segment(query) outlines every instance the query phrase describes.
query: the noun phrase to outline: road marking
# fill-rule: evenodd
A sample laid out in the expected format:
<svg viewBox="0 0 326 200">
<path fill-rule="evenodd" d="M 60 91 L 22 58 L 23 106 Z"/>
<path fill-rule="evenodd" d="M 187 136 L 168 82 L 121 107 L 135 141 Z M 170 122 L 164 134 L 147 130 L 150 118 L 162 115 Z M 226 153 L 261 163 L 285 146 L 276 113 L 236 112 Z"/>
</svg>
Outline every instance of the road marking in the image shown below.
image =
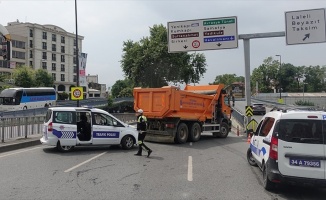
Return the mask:
<svg viewBox="0 0 326 200">
<path fill-rule="evenodd" d="M 71 168 L 64 171 L 65 172 L 69 172 L 87 163 L 105 154 L 106 153 L 108 152 L 104 152 L 100 154 L 85 161 Z"/>
<path fill-rule="evenodd" d="M 0 156 L 0 158 L 2 158 L 8 156 L 17 154 L 29 151 L 40 148 L 43 148 L 41 147 L 36 147 L 34 148 L 25 150 L 19 151 L 16 152 L 3 155 Z"/>
<path fill-rule="evenodd" d="M 193 171 L 192 160 L 192 156 L 189 156 L 188 159 L 188 181 L 193 181 Z"/>
</svg>

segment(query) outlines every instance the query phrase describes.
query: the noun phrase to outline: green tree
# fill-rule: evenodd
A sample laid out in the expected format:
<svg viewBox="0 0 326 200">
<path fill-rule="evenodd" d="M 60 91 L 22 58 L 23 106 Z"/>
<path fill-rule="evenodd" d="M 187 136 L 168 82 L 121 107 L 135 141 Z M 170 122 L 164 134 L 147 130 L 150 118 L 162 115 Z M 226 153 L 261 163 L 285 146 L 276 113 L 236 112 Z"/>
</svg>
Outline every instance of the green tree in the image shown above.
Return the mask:
<svg viewBox="0 0 326 200">
<path fill-rule="evenodd" d="M 110 95 L 108 98 L 108 106 L 110 109 L 113 105 L 113 97 Z"/>
<path fill-rule="evenodd" d="M 238 76 L 235 74 L 222 74 L 224 75 L 220 75 L 216 76 L 215 80 L 214 80 L 213 84 L 225 84 L 223 85 L 228 86 L 235 82 L 244 82 L 244 77 L 242 76 Z"/>
<path fill-rule="evenodd" d="M 16 68 L 13 73 L 13 77 L 15 81 L 15 85 L 22 87 L 27 87 L 25 88 L 33 87 L 34 85 L 34 72 L 32 68 L 25 66 L 21 66 L 23 67 Z"/>
<path fill-rule="evenodd" d="M 254 69 L 251 76 L 251 88 L 253 88 L 256 86 L 256 82 L 258 82 L 258 87 L 260 92 L 272 92 L 273 88 L 277 88 L 279 85 L 279 81 L 277 78 L 279 69 L 279 65 L 278 61 L 272 59 L 274 58 L 271 57 L 267 57 L 259 67 Z"/>
<path fill-rule="evenodd" d="M 168 82 L 179 82 L 187 84 L 193 82 L 198 83 L 203 74 L 206 72 L 206 57 L 202 54 L 174 53 L 169 53 L 168 50 L 167 29 L 162 25 L 155 25 L 150 28 L 150 36 L 142 38 L 140 41 L 136 42 L 129 40 L 123 43 L 123 54 L 121 62 L 121 66 L 127 78 L 133 82 L 135 86 L 148 87 L 161 87 L 168 84 Z"/>
<path fill-rule="evenodd" d="M 40 87 L 52 87 L 54 82 L 52 77 L 46 70 L 42 69 L 39 69 L 35 71 L 35 85 L 33 86 Z"/>
<path fill-rule="evenodd" d="M 313 66 L 305 67 L 305 78 L 304 83 L 306 83 L 306 91 L 309 92 L 319 92 L 323 90 L 325 86 L 325 81 L 324 83 L 325 76 L 326 70 L 325 72 L 325 67 L 321 67 L 317 65 L 318 66 Z"/>
<path fill-rule="evenodd" d="M 133 85 L 131 80 L 127 79 L 123 80 L 120 80 L 116 81 L 114 85 L 113 85 L 111 90 L 111 94 L 113 98 L 124 97 L 132 97 L 133 95 Z"/>
</svg>

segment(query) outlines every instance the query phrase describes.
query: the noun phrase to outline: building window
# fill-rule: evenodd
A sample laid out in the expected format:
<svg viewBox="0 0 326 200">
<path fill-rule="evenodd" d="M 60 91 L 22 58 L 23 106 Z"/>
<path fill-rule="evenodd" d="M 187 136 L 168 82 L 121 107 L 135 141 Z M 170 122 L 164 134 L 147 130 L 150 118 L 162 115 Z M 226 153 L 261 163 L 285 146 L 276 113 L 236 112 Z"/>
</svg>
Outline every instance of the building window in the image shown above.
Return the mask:
<svg viewBox="0 0 326 200">
<path fill-rule="evenodd" d="M 76 61 L 76 57 L 73 57 L 73 64 L 74 64 L 78 63 Z"/>
<path fill-rule="evenodd" d="M 77 76 L 75 74 L 73 77 L 73 82 L 77 82 Z"/>
<path fill-rule="evenodd" d="M 25 52 L 16 51 L 12 51 L 12 57 L 15 58 L 21 59 L 25 59 Z"/>
<path fill-rule="evenodd" d="M 25 49 L 25 42 L 14 40 L 12 40 L 12 47 L 21 48 L 21 49 Z"/>
<path fill-rule="evenodd" d="M 52 51 L 56 51 L 56 44 L 52 44 Z"/>
<path fill-rule="evenodd" d="M 52 54 L 52 61 L 56 61 L 56 54 Z"/>
<path fill-rule="evenodd" d="M 33 58 L 33 53 L 31 49 L 30 52 L 30 58 Z"/>
<path fill-rule="evenodd" d="M 52 41 L 56 42 L 56 35 L 54 34 L 52 34 Z"/>
<path fill-rule="evenodd" d="M 65 74 L 61 74 L 61 81 L 65 81 Z"/>
<path fill-rule="evenodd" d="M 65 53 L 65 47 L 63 46 L 61 46 L 61 53 Z"/>
<path fill-rule="evenodd" d="M 65 56 L 63 55 L 61 55 L 61 62 L 65 62 Z"/>
<path fill-rule="evenodd" d="M 31 39 L 29 42 L 30 46 L 29 44 L 30 48 L 33 48 L 33 41 Z"/>
<path fill-rule="evenodd" d="M 65 65 L 63 64 L 61 64 L 61 71 L 64 72 L 65 70 Z"/>
<path fill-rule="evenodd" d="M 65 41 L 65 37 L 63 36 L 61 36 L 61 43 L 63 43 L 64 45 Z"/>
<path fill-rule="evenodd" d="M 73 73 L 77 73 L 77 66 L 73 66 Z"/>
<path fill-rule="evenodd" d="M 42 49 L 46 50 L 47 48 L 47 43 L 46 42 L 42 42 Z"/>
<path fill-rule="evenodd" d="M 34 30 L 30 29 L 30 37 L 33 37 L 33 31 Z"/>
<path fill-rule="evenodd" d="M 43 39 L 47 39 L 47 32 L 43 32 L 42 37 Z"/>
<path fill-rule="evenodd" d="M 53 82 L 54 81 L 56 81 L 56 73 L 52 73 Z"/>
<path fill-rule="evenodd" d="M 56 71 L 56 63 L 52 63 L 52 71 Z"/>
<path fill-rule="evenodd" d="M 45 70 L 47 70 L 47 63 L 46 62 L 42 62 L 42 68 Z"/>
<path fill-rule="evenodd" d="M 76 53 L 76 49 L 74 49 L 74 55 L 78 54 Z"/>
<path fill-rule="evenodd" d="M 29 61 L 29 66 L 32 67 L 33 65 L 33 61 Z"/>
<path fill-rule="evenodd" d="M 47 59 L 47 53 L 46 52 L 42 52 L 42 59 Z"/>
</svg>

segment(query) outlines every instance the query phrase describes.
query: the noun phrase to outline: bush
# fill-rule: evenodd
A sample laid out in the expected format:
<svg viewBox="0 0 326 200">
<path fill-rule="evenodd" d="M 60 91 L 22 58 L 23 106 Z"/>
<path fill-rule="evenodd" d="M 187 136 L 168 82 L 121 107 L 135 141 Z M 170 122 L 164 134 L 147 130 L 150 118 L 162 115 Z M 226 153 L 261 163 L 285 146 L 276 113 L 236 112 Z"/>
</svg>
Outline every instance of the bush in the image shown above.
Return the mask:
<svg viewBox="0 0 326 200">
<path fill-rule="evenodd" d="M 308 101 L 298 100 L 300 101 L 296 101 L 295 104 L 301 106 L 314 106 L 314 103 L 309 101 Z"/>
</svg>

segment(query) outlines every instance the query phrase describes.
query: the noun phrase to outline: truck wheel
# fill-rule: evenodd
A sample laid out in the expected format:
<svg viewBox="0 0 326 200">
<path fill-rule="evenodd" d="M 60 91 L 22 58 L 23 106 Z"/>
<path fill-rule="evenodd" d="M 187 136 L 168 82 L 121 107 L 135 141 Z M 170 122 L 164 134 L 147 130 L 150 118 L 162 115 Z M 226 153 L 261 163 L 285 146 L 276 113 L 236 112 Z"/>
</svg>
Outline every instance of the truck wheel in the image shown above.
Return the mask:
<svg viewBox="0 0 326 200">
<path fill-rule="evenodd" d="M 133 136 L 127 135 L 123 137 L 121 141 L 121 145 L 123 149 L 127 150 L 131 149 L 134 145 L 134 141 L 132 137 Z"/>
<path fill-rule="evenodd" d="M 228 135 L 229 131 L 229 127 L 227 123 L 223 122 L 222 122 L 220 126 L 220 130 L 219 137 L 224 138 L 226 138 Z"/>
<path fill-rule="evenodd" d="M 60 141 L 58 141 L 57 146 L 58 151 L 63 152 L 68 152 L 73 150 L 74 146 L 61 146 Z"/>
<path fill-rule="evenodd" d="M 201 136 L 201 128 L 199 124 L 200 123 L 195 122 L 197 123 L 195 123 L 191 126 L 190 133 L 189 135 L 190 139 L 191 142 L 195 142 L 199 141 L 199 140 Z"/>
<path fill-rule="evenodd" d="M 177 132 L 175 137 L 175 141 L 178 143 L 183 144 L 181 143 L 186 143 L 186 142 L 188 138 L 188 128 L 186 124 L 184 123 L 180 123 L 178 127 Z"/>
</svg>

